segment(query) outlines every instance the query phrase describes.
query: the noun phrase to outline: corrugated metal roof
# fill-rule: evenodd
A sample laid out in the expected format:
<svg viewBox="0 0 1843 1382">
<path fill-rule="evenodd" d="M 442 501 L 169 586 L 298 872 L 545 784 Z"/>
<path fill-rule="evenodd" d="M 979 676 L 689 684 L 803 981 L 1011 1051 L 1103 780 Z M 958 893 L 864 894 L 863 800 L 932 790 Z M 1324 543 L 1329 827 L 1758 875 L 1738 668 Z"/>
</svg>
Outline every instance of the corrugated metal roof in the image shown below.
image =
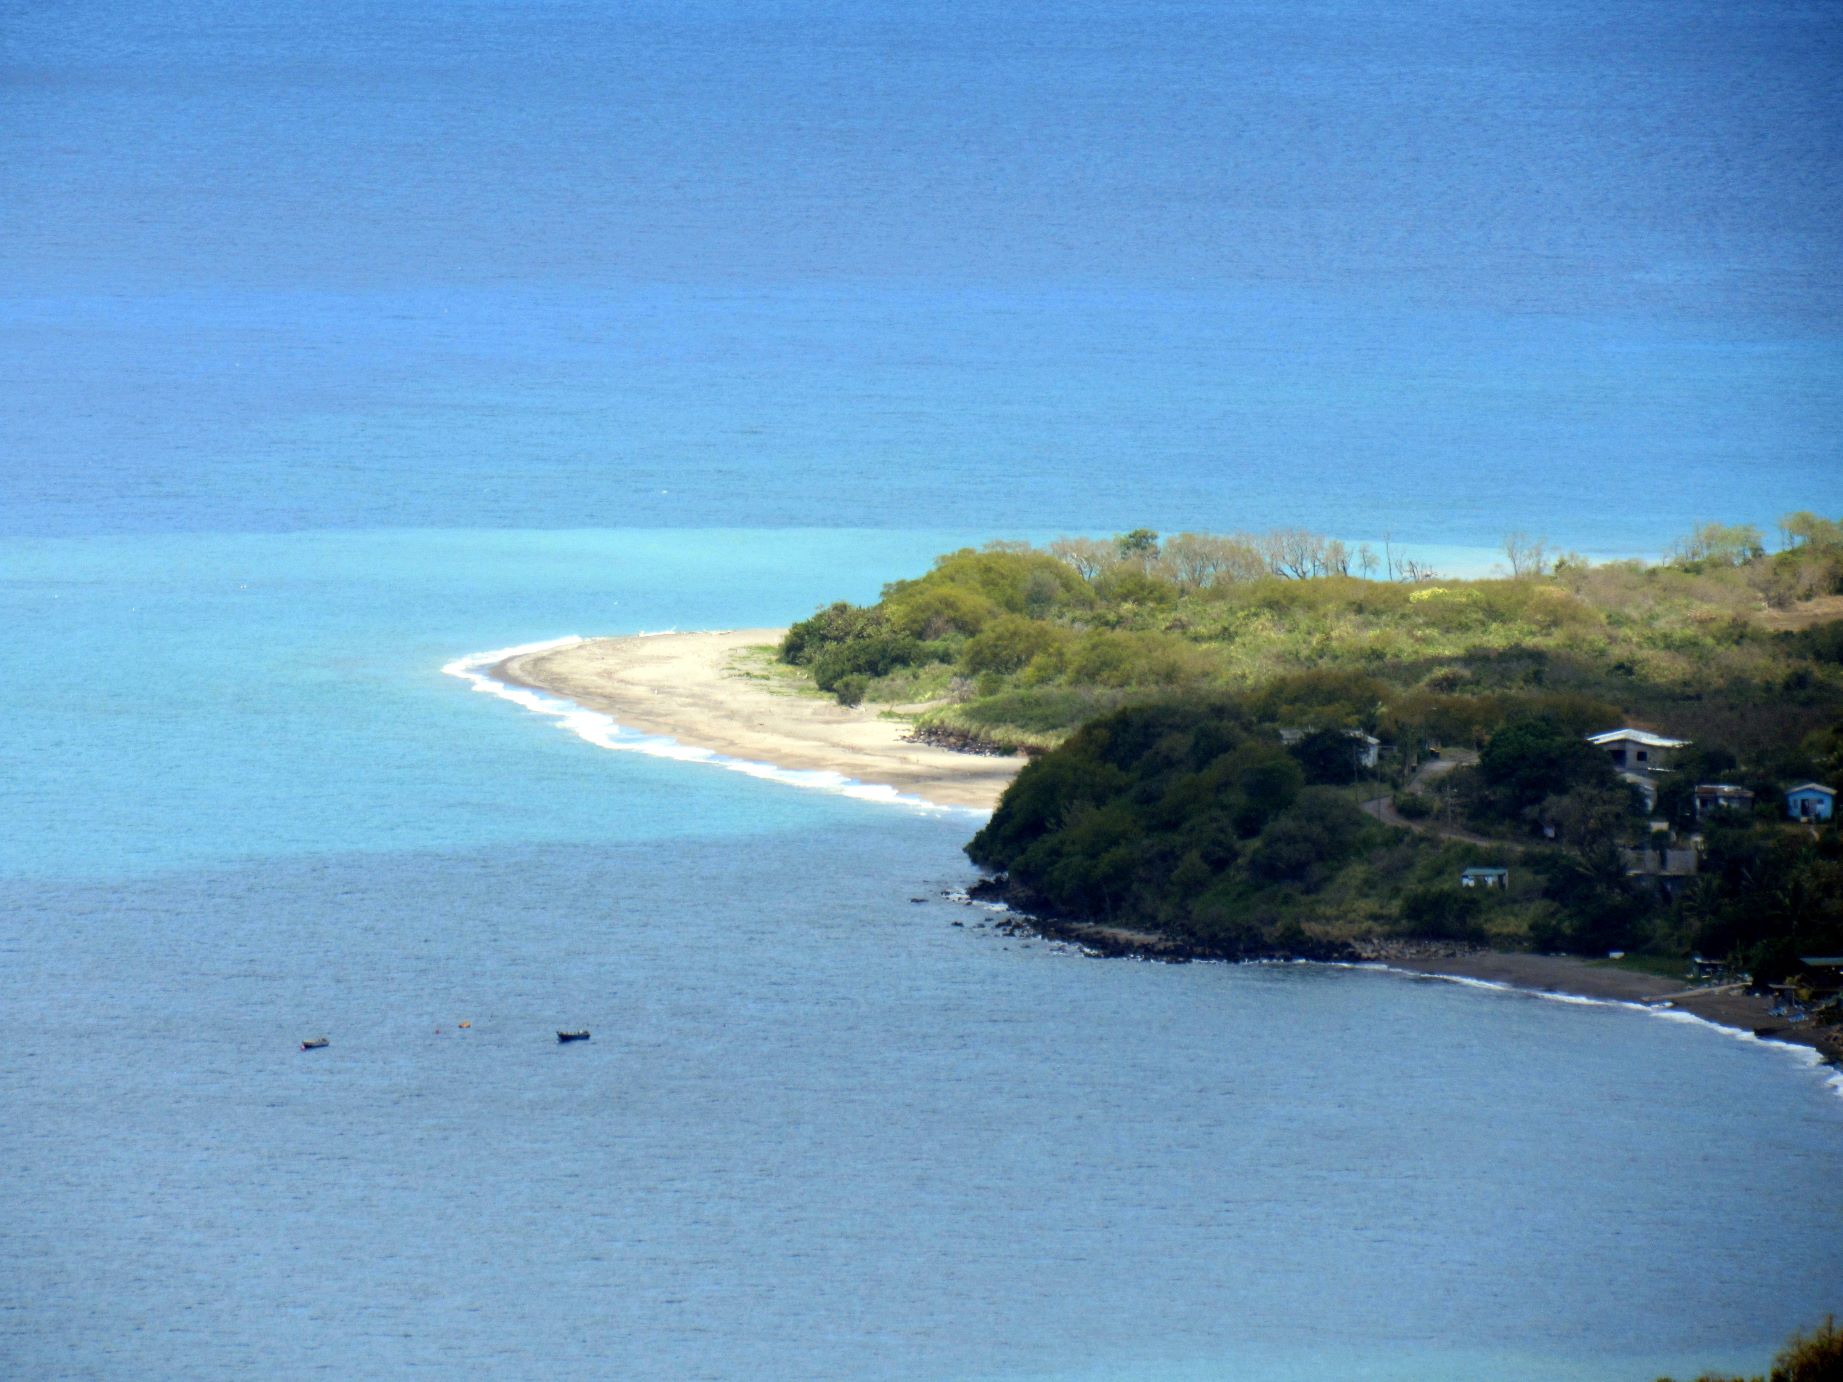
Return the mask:
<svg viewBox="0 0 1843 1382">
<path fill-rule="evenodd" d="M 1627 740 L 1650 747 L 1665 748 L 1677 748 L 1689 746 L 1690 741 L 1670 738 L 1646 731 L 1627 727 L 1587 737 L 1589 742 L 1599 746 L 1622 740 Z"/>
</svg>

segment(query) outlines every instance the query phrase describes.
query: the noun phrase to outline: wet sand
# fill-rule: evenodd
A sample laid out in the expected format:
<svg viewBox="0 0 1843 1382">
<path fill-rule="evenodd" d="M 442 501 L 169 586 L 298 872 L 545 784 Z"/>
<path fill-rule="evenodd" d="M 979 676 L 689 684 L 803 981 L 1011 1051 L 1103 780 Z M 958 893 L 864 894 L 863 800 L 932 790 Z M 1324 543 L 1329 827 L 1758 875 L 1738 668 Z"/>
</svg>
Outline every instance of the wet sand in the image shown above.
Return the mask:
<svg viewBox="0 0 1843 1382">
<path fill-rule="evenodd" d="M 623 727 L 736 758 L 794 770 L 833 772 L 866 784 L 885 785 L 935 805 L 989 812 L 1026 759 L 968 754 L 906 741 L 908 721 L 881 717 L 876 707 L 843 707 L 828 697 L 802 693 L 750 663 L 751 650 L 776 645 L 785 630 L 765 628 L 598 639 L 511 657 L 491 669 L 495 678 L 555 695 L 606 714 Z"/>
</svg>

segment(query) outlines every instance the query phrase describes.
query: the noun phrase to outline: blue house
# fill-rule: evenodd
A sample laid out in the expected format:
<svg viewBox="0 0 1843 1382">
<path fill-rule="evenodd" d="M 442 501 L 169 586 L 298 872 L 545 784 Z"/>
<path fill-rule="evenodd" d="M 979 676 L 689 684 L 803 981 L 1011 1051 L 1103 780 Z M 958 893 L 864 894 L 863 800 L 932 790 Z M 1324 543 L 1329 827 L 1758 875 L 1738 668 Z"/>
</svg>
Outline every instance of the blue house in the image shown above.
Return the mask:
<svg viewBox="0 0 1843 1382">
<path fill-rule="evenodd" d="M 1789 788 L 1785 795 L 1788 815 L 1792 820 L 1827 821 L 1832 819 L 1836 794 L 1835 789 L 1812 782 Z"/>
</svg>

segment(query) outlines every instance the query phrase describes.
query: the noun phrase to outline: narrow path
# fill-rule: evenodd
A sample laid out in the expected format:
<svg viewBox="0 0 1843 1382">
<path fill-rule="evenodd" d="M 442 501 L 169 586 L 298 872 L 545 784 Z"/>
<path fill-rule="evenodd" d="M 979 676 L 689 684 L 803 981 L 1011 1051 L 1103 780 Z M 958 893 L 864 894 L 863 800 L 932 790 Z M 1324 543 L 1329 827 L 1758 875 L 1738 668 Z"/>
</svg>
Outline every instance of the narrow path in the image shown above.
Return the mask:
<svg viewBox="0 0 1843 1382">
<path fill-rule="evenodd" d="M 1362 810 L 1386 824 L 1428 835 L 1487 847 L 1521 849 L 1520 845 L 1483 836 L 1455 826 L 1439 824 L 1430 819 L 1412 820 L 1401 815 L 1394 805 L 1392 798 L 1387 794 L 1359 804 Z"/>
<path fill-rule="evenodd" d="M 1410 819 L 1401 815 L 1394 805 L 1392 793 L 1359 803 L 1363 811 L 1386 824 L 1441 838 L 1487 847 L 1521 850 L 1522 846 L 1509 842 L 1484 836 L 1452 825 L 1442 825 L 1431 819 Z M 1442 757 L 1425 761 L 1416 769 L 1402 789 L 1419 796 L 1432 780 L 1476 761 L 1476 754 L 1457 749 Z"/>
</svg>

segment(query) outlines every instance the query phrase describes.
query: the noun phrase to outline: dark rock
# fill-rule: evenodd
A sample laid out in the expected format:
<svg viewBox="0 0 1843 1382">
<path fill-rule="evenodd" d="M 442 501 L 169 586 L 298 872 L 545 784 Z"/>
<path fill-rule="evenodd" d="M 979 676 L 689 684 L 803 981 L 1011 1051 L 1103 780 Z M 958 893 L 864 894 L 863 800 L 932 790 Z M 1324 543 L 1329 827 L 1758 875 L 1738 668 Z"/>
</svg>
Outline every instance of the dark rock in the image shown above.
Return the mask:
<svg viewBox="0 0 1843 1382">
<path fill-rule="evenodd" d="M 981 756 L 1010 756 L 1019 751 L 1017 746 L 970 732 L 936 727 L 918 727 L 902 737 L 907 742 L 918 743 L 962 753 Z"/>
</svg>

